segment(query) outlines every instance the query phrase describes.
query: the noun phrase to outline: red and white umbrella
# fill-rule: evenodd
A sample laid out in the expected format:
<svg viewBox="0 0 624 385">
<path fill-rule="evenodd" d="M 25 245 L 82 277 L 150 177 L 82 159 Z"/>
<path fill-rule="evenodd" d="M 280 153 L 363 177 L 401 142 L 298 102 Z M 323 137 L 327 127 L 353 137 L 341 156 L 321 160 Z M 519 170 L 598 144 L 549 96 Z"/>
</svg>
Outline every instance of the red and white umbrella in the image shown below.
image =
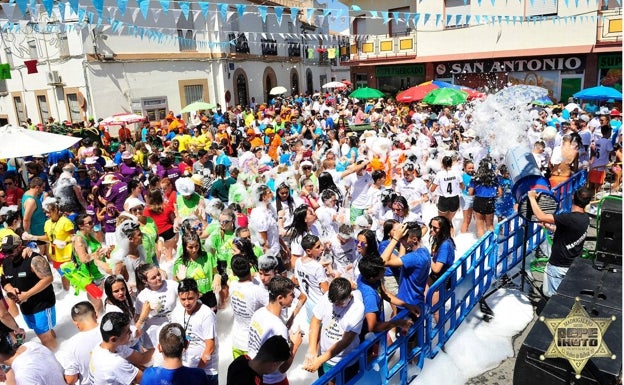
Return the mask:
<svg viewBox="0 0 624 385">
<path fill-rule="evenodd" d="M 348 86 L 342 82 L 334 81 L 322 85 L 322 88 L 345 88 Z"/>
<path fill-rule="evenodd" d="M 120 114 L 116 114 L 110 117 L 103 119 L 100 123 L 101 126 L 119 126 L 131 124 L 136 123 L 140 123 L 145 121 L 145 117 L 135 114 L 122 113 Z"/>
</svg>

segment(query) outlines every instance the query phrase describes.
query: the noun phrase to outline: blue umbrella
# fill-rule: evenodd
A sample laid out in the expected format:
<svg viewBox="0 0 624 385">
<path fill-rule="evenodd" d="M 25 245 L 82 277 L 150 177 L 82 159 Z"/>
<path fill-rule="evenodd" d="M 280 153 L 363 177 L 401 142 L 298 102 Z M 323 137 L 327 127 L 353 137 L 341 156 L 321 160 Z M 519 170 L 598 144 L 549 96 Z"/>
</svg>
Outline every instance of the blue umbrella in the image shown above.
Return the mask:
<svg viewBox="0 0 624 385">
<path fill-rule="evenodd" d="M 596 86 L 598 87 L 593 87 L 582 90 L 574 94 L 573 97 L 584 100 L 603 100 L 612 99 L 620 101 L 622 100 L 622 92 L 619 91 L 611 87 L 601 86 Z"/>
</svg>

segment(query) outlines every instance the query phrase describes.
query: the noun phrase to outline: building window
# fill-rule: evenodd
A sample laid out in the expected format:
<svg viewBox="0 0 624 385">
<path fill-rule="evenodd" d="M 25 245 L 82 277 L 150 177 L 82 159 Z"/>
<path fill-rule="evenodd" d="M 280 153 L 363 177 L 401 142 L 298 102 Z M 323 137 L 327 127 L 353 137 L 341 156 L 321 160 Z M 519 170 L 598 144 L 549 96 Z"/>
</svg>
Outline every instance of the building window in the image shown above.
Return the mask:
<svg viewBox="0 0 624 385">
<path fill-rule="evenodd" d="M 186 104 L 188 104 L 192 103 L 196 101 L 202 101 L 203 99 L 203 85 L 199 84 L 200 85 L 194 84 L 196 85 L 185 85 L 184 88 L 184 97 L 185 95 Z"/>
<path fill-rule="evenodd" d="M 38 53 L 36 40 L 34 39 L 28 40 L 28 45 L 31 59 L 37 59 L 38 57 Z"/>
<path fill-rule="evenodd" d="M 536 16 L 555 15 L 557 14 L 558 4 L 558 0 L 548 1 L 537 1 L 525 0 L 526 17 Z"/>
<path fill-rule="evenodd" d="M 148 117 L 148 120 L 152 122 L 155 121 L 160 121 L 165 119 L 167 114 L 167 97 L 160 97 L 162 98 L 145 99 L 141 99 L 141 114 Z"/>
<path fill-rule="evenodd" d="M 299 94 L 299 79 L 298 74 L 296 70 L 292 70 L 291 75 L 291 94 L 294 95 Z"/>
<path fill-rule="evenodd" d="M 313 94 L 314 90 L 313 85 L 313 77 L 312 73 L 310 69 L 307 69 L 306 74 L 306 92 L 309 94 Z"/>
<path fill-rule="evenodd" d="M 37 95 L 37 102 L 41 121 L 44 122 L 48 120 L 49 116 L 49 109 L 47 99 L 45 95 Z"/>
<path fill-rule="evenodd" d="M 59 43 L 59 53 L 60 57 L 67 57 L 70 55 L 68 42 L 68 38 L 66 33 L 61 33 L 58 35 Z"/>
<path fill-rule="evenodd" d="M 244 106 L 248 105 L 247 84 L 247 78 L 245 74 L 241 72 L 236 76 L 237 104 Z"/>
<path fill-rule="evenodd" d="M 23 103 L 22 102 L 21 96 L 14 96 L 13 99 L 16 115 L 19 124 L 26 122 L 27 117 L 26 116 Z"/>
<path fill-rule="evenodd" d="M 445 0 L 445 16 L 452 16 L 450 20 L 447 25 L 445 18 L 445 28 L 448 29 L 461 28 L 469 26 L 466 22 L 466 15 L 469 15 L 471 12 L 471 5 L 470 0 L 467 1 L 463 0 Z"/>
<path fill-rule="evenodd" d="M 69 115 L 71 122 L 77 122 L 81 121 L 81 108 L 78 99 L 78 93 L 66 93 L 67 104 L 69 112 Z"/>
<path fill-rule="evenodd" d="M 403 7 L 399 8 L 389 9 L 390 18 L 389 27 L 389 36 L 405 36 L 411 34 L 411 28 L 409 28 L 409 20 L 400 19 L 405 17 L 405 12 L 410 13 L 410 7 Z M 398 17 L 398 22 L 395 22 L 395 15 L 399 16 Z"/>
<path fill-rule="evenodd" d="M 192 52 L 196 51 L 197 44 L 192 30 L 186 30 L 186 31 L 179 29 L 178 34 L 179 48 L 180 52 Z"/>
</svg>

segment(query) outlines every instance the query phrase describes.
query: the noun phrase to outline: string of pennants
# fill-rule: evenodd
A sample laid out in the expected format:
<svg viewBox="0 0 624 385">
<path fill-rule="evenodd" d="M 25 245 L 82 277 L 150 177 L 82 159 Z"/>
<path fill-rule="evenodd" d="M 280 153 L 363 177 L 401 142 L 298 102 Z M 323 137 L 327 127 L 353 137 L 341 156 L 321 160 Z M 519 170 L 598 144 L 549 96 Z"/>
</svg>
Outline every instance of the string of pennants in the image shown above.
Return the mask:
<svg viewBox="0 0 624 385">
<path fill-rule="evenodd" d="M 32 28 L 39 32 L 69 32 L 95 25 L 102 27 L 102 32 L 123 33 L 164 43 L 173 42 L 211 48 L 219 46 L 233 45 L 235 41 L 226 39 L 219 41 L 224 32 L 207 31 L 205 27 L 197 29 L 182 29 L 184 36 L 189 30 L 194 33 L 212 34 L 207 41 L 198 41 L 196 35 L 192 39 L 178 36 L 178 28 L 159 27 L 155 25 L 163 15 L 171 16 L 176 23 L 182 18 L 197 23 L 205 22 L 214 26 L 219 17 L 225 25 L 236 14 L 239 20 L 248 15 L 259 16 L 265 24 L 269 15 L 281 26 L 284 16 L 284 11 L 288 9 L 291 21 L 294 25 L 300 13 L 310 22 L 317 21 L 318 25 L 322 25 L 326 17 L 331 23 L 337 20 L 353 22 L 356 18 L 382 19 L 385 25 L 391 21 L 398 25 L 403 24 L 412 27 L 439 25 L 454 26 L 476 24 L 513 24 L 546 22 L 561 23 L 594 22 L 601 17 L 594 13 L 563 16 L 552 15 L 539 16 L 456 14 L 396 12 L 374 10 L 366 11 L 355 5 L 351 6 L 351 15 L 346 14 L 347 9 L 333 9 L 305 8 L 257 5 L 176 1 L 177 9 L 170 9 L 171 0 L 159 0 L 160 8 L 149 8 L 150 0 L 136 0 L 138 7 L 128 6 L 128 0 L 116 0 L 116 6 L 104 6 L 104 0 L 91 0 L 91 4 L 80 4 L 78 0 L 55 3 L 55 0 L 42 0 L 41 5 L 35 0 L 12 0 L 1 5 L 7 20 L 0 23 L 1 32 L 25 32 L 27 28 Z M 338 42 L 345 37 L 331 34 L 246 32 L 246 37 L 258 36 L 273 39 L 277 36 L 287 39 L 300 39 L 321 40 L 325 42 Z M 60 17 L 61 23 L 32 24 L 30 20 L 37 20 L 44 10 L 50 17 L 54 14 Z M 371 35 L 349 35 L 355 42 L 366 41 Z M 544 3 L 558 0 L 529 0 L 531 4 L 538 2 Z M 71 12 L 71 20 L 65 20 L 67 6 Z M 598 6 L 598 0 L 585 0 L 588 6 L 593 1 Z M 570 0 L 563 0 L 567 7 L 571 6 Z M 573 0 L 576 7 L 583 0 Z M 193 5 L 198 6 L 198 10 L 192 9 Z M 490 0 L 493 6 L 497 0 Z M 482 0 L 476 0 L 481 6 Z M 359 16 L 352 16 L 355 11 Z M 53 8 L 59 9 L 57 14 Z"/>
</svg>

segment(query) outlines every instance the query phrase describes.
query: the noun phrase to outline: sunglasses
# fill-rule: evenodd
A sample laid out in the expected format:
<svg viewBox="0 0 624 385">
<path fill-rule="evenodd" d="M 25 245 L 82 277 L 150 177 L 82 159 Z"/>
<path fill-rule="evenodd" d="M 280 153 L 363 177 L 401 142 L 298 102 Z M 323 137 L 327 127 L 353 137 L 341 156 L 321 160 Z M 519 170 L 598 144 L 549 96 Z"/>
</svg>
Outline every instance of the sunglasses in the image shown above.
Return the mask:
<svg viewBox="0 0 624 385">
<path fill-rule="evenodd" d="M 431 230 L 436 230 L 436 231 L 440 230 L 440 227 L 434 226 L 430 226 Z"/>
<path fill-rule="evenodd" d="M 83 225 L 91 225 L 95 222 L 91 221 L 85 221 L 84 220 Z"/>
<path fill-rule="evenodd" d="M 3 183 L 7 186 L 14 185 L 14 183 L 12 182 L 5 182 Z"/>
<path fill-rule="evenodd" d="M 310 170 L 313 168 L 310 166 L 305 166 L 301 168 L 304 170 Z"/>
<path fill-rule="evenodd" d="M 367 246 L 367 243 L 364 241 L 358 241 L 357 240 L 356 245 L 362 247 Z"/>
</svg>

